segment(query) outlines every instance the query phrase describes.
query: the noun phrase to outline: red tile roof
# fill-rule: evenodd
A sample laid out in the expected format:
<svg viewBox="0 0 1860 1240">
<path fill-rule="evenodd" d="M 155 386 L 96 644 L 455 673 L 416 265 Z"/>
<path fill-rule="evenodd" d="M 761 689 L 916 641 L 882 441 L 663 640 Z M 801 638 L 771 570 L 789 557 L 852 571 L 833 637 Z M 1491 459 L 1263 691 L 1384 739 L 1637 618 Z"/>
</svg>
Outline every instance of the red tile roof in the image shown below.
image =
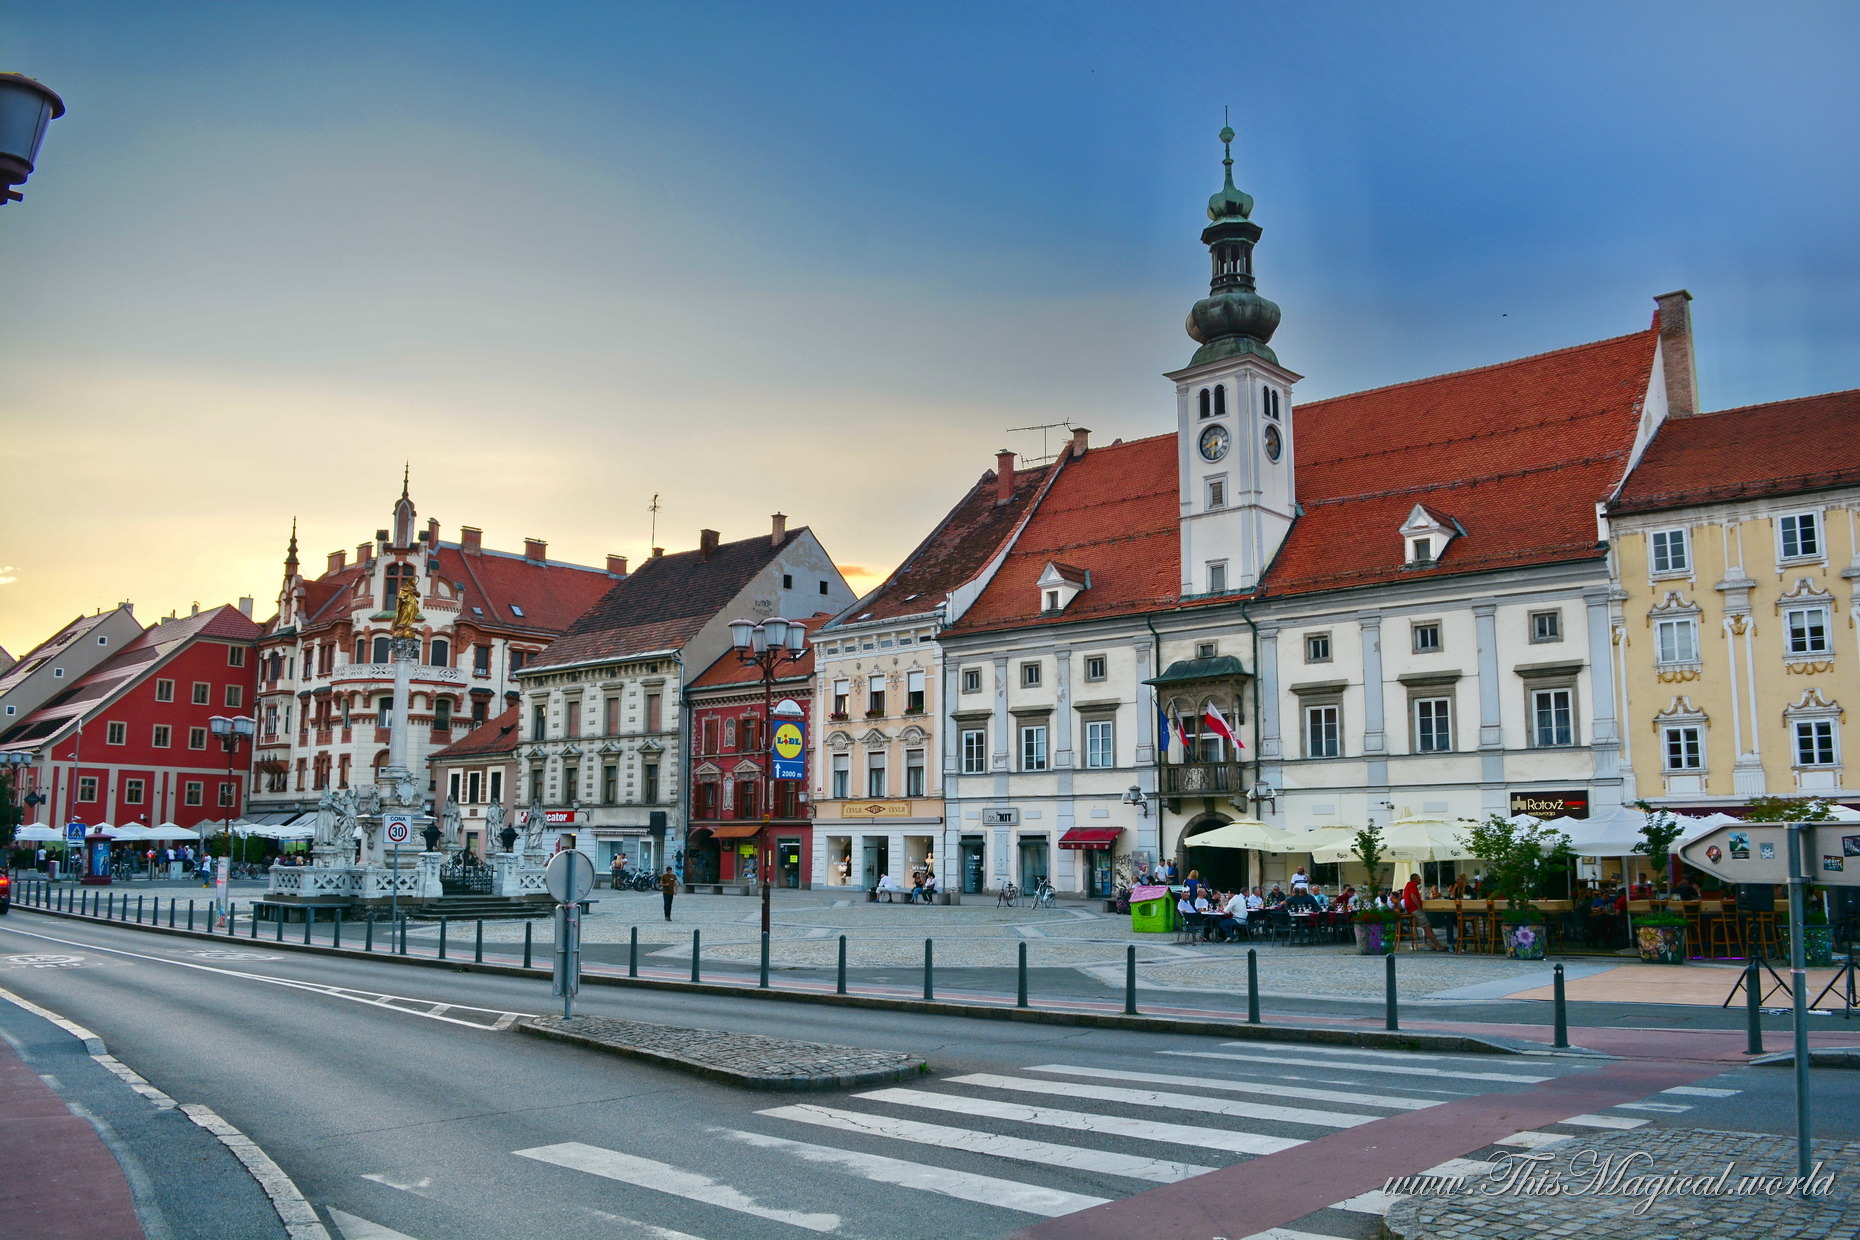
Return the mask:
<svg viewBox="0 0 1860 1240">
<path fill-rule="evenodd" d="M 692 689 L 759 683 L 762 675 L 758 666 L 742 662 L 731 649 L 723 654 L 690 684 Z M 806 679 L 813 674 L 815 653 L 812 637 L 833 616 L 822 611 L 804 620 L 810 639 L 801 658 L 778 667 L 777 683 Z"/>
<path fill-rule="evenodd" d="M 440 576 L 465 583 L 464 605 L 468 616 L 471 606 L 484 609 L 484 620 L 504 626 L 563 632 L 615 585 L 615 579 L 604 571 L 555 561 L 537 561 L 518 554 L 490 551 L 466 553 L 455 544 L 439 544 Z M 521 618 L 510 611 L 513 604 L 523 609 Z"/>
<path fill-rule="evenodd" d="M 514 753 L 519 741 L 520 707 L 513 705 L 501 714 L 480 725 L 463 738 L 429 755 L 428 762 L 433 763 Z"/>
<path fill-rule="evenodd" d="M 1860 389 L 1856 389 L 1668 420 L 1654 438 L 1610 511 L 1620 513 L 1650 511 L 1724 500 L 1806 492 L 1860 482 Z"/>
</svg>

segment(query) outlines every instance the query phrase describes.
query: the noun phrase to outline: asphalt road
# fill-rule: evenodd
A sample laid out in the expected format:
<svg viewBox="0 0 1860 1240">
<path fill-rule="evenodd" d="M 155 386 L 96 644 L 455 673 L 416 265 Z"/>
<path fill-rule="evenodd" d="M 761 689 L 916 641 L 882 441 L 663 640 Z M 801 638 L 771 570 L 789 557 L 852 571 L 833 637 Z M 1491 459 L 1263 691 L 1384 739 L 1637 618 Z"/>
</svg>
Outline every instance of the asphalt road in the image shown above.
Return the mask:
<svg viewBox="0 0 1860 1240">
<path fill-rule="evenodd" d="M 996 1022 L 653 991 L 586 988 L 579 1007 L 590 1013 L 913 1052 L 928 1058 L 933 1075 L 905 1086 L 830 1094 L 758 1094 L 525 1036 L 507 1028 L 514 1014 L 552 1010 L 546 982 L 268 950 L 263 940 L 212 943 L 42 916 L 18 907 L 0 923 L 0 984 L 95 1031 L 118 1057 L 180 1101 L 206 1103 L 262 1144 L 348 1240 L 457 1240 L 576 1235 L 675 1240 L 834 1235 L 865 1238 L 1000 1237 L 1039 1224 L 1041 1236 L 1246 1236 L 1279 1225 L 1316 1236 L 1369 1237 L 1380 1227 L 1373 1184 L 1465 1156 L 1486 1156 L 1554 1137 L 1650 1123 L 1790 1131 L 1789 1072 L 1556 1057 L 1418 1055 Z M 1826 1136 L 1860 1136 L 1860 1097 L 1843 1072 L 1817 1072 Z M 71 957 L 59 967 L 14 967 L 15 955 Z M 1226 1230 L 1197 1232 L 1200 1209 Z"/>
</svg>

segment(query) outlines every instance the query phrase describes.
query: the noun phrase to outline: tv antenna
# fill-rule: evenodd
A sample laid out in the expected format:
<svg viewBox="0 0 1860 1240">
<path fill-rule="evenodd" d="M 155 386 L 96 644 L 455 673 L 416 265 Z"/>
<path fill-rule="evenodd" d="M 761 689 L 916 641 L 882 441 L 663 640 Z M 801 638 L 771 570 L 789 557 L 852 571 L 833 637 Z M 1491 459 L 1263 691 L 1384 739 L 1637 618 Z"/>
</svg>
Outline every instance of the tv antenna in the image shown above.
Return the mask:
<svg viewBox="0 0 1860 1240">
<path fill-rule="evenodd" d="M 1054 429 L 1072 429 L 1072 423 L 1068 418 L 1057 422 L 1013 428 L 1007 428 L 1009 433 L 1040 431 L 1042 435 L 1042 454 L 1040 458 L 1026 463 L 1033 465 L 1043 465 L 1051 462 L 1055 455 L 1049 452 L 1048 434 Z"/>
<path fill-rule="evenodd" d="M 649 539 L 649 546 L 656 546 L 656 516 L 660 509 L 659 494 L 655 492 L 648 510 L 651 514 L 651 521 Z"/>
</svg>

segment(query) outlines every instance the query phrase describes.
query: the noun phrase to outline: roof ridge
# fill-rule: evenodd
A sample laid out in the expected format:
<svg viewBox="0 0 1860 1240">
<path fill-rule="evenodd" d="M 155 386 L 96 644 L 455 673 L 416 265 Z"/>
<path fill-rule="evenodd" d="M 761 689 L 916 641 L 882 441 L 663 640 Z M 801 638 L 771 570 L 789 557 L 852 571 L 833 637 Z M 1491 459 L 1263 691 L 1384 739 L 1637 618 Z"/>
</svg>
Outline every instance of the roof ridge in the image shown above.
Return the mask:
<svg viewBox="0 0 1860 1240">
<path fill-rule="evenodd" d="M 1295 411 L 1362 396 L 1468 375 L 1476 374 L 1568 353 L 1614 344 L 1640 336 L 1657 336 L 1657 327 L 1651 327 L 1635 332 L 1487 364 L 1399 382 L 1299 403 L 1295 407 Z"/>
<path fill-rule="evenodd" d="M 1704 411 L 1672 420 L 1676 422 L 1687 422 L 1693 420 L 1781 407 L 1787 405 L 1847 396 L 1860 397 L 1860 388 L 1850 388 L 1817 394 L 1813 394 L 1717 410 Z"/>
</svg>

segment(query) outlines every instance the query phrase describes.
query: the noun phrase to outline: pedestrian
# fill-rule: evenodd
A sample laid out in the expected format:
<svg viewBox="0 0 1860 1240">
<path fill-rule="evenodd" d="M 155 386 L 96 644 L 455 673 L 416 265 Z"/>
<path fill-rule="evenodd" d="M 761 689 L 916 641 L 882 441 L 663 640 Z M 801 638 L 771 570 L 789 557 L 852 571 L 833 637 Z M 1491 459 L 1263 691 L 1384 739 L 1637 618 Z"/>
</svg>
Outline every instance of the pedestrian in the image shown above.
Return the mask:
<svg viewBox="0 0 1860 1240">
<path fill-rule="evenodd" d="M 663 898 L 664 919 L 670 922 L 674 897 L 677 890 L 677 880 L 671 867 L 667 865 L 660 879 L 660 886 Z"/>
<path fill-rule="evenodd" d="M 611 865 L 611 881 L 610 886 L 617 891 L 621 886 L 624 864 L 624 855 L 617 851 L 613 857 Z"/>
</svg>

